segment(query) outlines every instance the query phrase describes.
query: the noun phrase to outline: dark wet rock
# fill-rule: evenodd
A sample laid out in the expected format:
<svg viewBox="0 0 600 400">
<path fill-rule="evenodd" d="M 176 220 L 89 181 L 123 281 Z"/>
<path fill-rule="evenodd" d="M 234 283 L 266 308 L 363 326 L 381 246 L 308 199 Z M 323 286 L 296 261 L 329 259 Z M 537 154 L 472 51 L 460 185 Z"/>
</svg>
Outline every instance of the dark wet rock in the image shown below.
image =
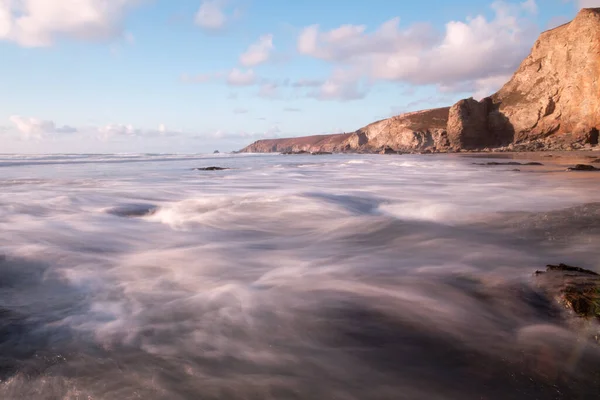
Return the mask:
<svg viewBox="0 0 600 400">
<path fill-rule="evenodd" d="M 522 170 L 518 169 L 514 169 L 510 171 L 514 172 L 519 172 Z"/>
<path fill-rule="evenodd" d="M 212 153 L 215 154 L 220 154 L 220 151 L 218 150 L 216 150 Z"/>
<path fill-rule="evenodd" d="M 571 167 L 567 168 L 567 171 L 600 171 L 600 169 L 597 168 L 591 165 L 583 164 L 578 164 L 573 167 Z"/>
<path fill-rule="evenodd" d="M 330 152 L 322 151 L 318 151 L 316 152 L 312 152 L 311 155 L 330 155 L 334 153 Z"/>
<path fill-rule="evenodd" d="M 536 271 L 535 275 L 538 286 L 544 290 L 548 296 L 553 299 L 564 309 L 569 313 L 577 317 L 571 324 L 576 328 L 585 331 L 596 341 L 600 342 L 600 275 L 593 271 L 564 264 L 548 265 L 546 271 Z"/>
<path fill-rule="evenodd" d="M 599 274 L 593 271 L 584 269 L 579 267 L 575 267 L 564 264 L 560 263 L 562 264 L 556 265 L 547 265 L 547 271 L 557 271 L 570 272 L 574 272 L 587 275 L 600 276 Z"/>
<path fill-rule="evenodd" d="M 501 166 L 505 165 L 516 166 L 543 166 L 543 164 L 538 162 L 531 162 L 523 163 L 511 161 L 512 162 L 497 162 L 477 163 L 473 163 L 474 165 L 495 166 Z"/>
<path fill-rule="evenodd" d="M 154 205 L 148 204 L 126 204 L 114 207 L 106 211 L 109 214 L 121 217 L 133 218 L 134 217 L 141 217 L 148 216 L 153 214 L 157 211 L 158 207 Z"/>
<path fill-rule="evenodd" d="M 301 150 L 299 151 L 286 151 L 281 153 L 281 154 L 286 155 L 296 155 L 309 154 L 309 152 L 307 151 Z"/>
<path fill-rule="evenodd" d="M 197 168 L 193 168 L 193 170 L 198 171 L 217 171 L 228 170 L 229 168 L 220 167 L 214 166 L 210 166 L 212 167 L 205 167 Z"/>
</svg>

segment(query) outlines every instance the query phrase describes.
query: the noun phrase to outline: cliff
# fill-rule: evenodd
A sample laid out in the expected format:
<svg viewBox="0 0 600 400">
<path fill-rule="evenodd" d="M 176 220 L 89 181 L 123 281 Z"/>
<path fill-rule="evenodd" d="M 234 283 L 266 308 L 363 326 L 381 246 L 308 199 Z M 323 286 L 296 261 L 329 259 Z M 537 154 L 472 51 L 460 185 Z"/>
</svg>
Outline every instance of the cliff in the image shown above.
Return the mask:
<svg viewBox="0 0 600 400">
<path fill-rule="evenodd" d="M 242 152 L 256 153 L 277 152 L 298 152 L 302 151 L 313 152 L 329 152 L 340 151 L 341 145 L 353 134 L 318 135 L 293 138 L 273 139 L 269 139 L 259 140 L 240 151 Z"/>
<path fill-rule="evenodd" d="M 552 136 L 555 141 L 570 142 L 597 142 L 600 121 L 600 8 L 581 10 L 575 19 L 567 24 L 543 33 L 535 44 L 530 54 L 523 62 L 510 81 L 498 92 L 492 96 L 493 102 L 498 105 L 499 112 L 504 115 L 511 125 L 516 143 L 539 139 Z"/>
<path fill-rule="evenodd" d="M 480 101 L 465 99 L 450 107 L 408 113 L 373 123 L 352 133 L 339 135 L 327 135 L 259 141 L 245 148 L 242 152 L 324 151 L 331 152 L 377 152 L 387 150 L 406 152 L 432 151 L 481 150 L 500 148 L 508 150 L 570 149 L 597 145 L 600 126 L 600 8 L 590 8 L 581 10 L 573 21 L 541 34 L 531 51 L 510 80 L 497 93 Z"/>
</svg>

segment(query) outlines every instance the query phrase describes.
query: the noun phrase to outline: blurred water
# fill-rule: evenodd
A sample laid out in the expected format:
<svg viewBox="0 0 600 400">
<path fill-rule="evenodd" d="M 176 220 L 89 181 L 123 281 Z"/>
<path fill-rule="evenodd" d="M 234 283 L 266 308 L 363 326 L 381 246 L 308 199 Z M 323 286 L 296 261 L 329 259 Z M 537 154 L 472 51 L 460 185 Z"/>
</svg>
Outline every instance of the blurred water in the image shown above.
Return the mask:
<svg viewBox="0 0 600 400">
<path fill-rule="evenodd" d="M 600 349 L 567 327 L 561 312 L 531 286 L 531 273 L 549 263 L 565 262 L 600 271 L 600 187 L 594 179 L 532 167 L 513 172 L 510 167 L 475 167 L 470 159 L 445 156 L 395 156 L 341 155 L 325 156 L 231 155 L 197 156 L 131 154 L 127 155 L 0 156 L 0 391 L 1 399 L 562 399 L 594 398 L 600 388 Z M 224 171 L 195 171 L 191 168 L 213 166 L 232 168 Z"/>
</svg>

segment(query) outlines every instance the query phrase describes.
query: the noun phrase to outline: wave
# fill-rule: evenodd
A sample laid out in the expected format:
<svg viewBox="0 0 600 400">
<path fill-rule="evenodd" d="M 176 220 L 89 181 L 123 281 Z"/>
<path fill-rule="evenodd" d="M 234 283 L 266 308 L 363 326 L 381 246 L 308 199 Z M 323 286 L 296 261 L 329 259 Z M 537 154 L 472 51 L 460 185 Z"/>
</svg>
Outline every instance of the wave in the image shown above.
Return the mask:
<svg viewBox="0 0 600 400">
<path fill-rule="evenodd" d="M 54 169 L 25 166 L 8 169 L 5 178 L 20 183 L 2 186 L 0 202 L 0 397 L 8 399 L 134 398 L 159 399 L 207 398 L 254 399 L 276 398 L 415 399 L 593 398 L 599 390 L 596 371 L 600 365 L 599 348 L 572 328 L 563 309 L 541 293 L 531 279 L 532 272 L 549 263 L 562 261 L 597 270 L 600 266 L 598 186 L 564 176 L 493 174 L 456 159 L 408 157 L 405 166 L 391 165 L 388 157 L 364 157 L 369 162 L 350 167 L 346 163 L 363 158 L 352 154 L 325 161 L 300 160 L 306 167 L 299 170 L 297 157 L 224 157 L 235 168 L 225 174 L 195 173 L 199 160 L 111 165 L 101 163 Z"/>
</svg>

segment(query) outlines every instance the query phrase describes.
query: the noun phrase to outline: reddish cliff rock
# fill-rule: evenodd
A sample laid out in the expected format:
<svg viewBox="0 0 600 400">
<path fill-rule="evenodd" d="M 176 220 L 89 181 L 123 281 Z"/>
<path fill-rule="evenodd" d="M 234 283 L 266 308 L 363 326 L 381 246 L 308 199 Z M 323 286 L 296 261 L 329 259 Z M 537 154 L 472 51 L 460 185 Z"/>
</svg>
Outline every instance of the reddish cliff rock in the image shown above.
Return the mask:
<svg viewBox="0 0 600 400">
<path fill-rule="evenodd" d="M 469 99 L 462 100 L 450 108 L 442 108 L 409 113 L 373 123 L 351 134 L 323 136 L 265 141 L 260 141 L 242 150 L 263 152 L 276 151 L 329 151 L 340 152 L 363 151 L 369 152 L 396 151 L 449 151 L 463 149 L 485 149 L 502 147 L 527 150 L 548 149 L 569 149 L 584 145 L 597 146 L 600 127 L 600 8 L 581 9 L 573 21 L 541 34 L 530 54 L 522 63 L 510 81 L 503 86 L 500 91 L 480 101 Z"/>
<path fill-rule="evenodd" d="M 573 21 L 542 34 L 535 44 L 530 55 L 526 58 L 512 78 L 499 92 L 492 96 L 493 102 L 498 105 L 498 111 L 509 120 L 515 133 L 514 141 L 519 143 L 551 136 L 556 141 L 597 143 L 598 131 L 600 127 L 600 8 L 581 10 Z"/>
<path fill-rule="evenodd" d="M 285 152 L 298 152 L 302 151 L 309 152 L 328 152 L 339 151 L 342 143 L 349 138 L 353 134 L 318 135 L 294 138 L 272 139 L 268 139 L 260 140 L 241 150 L 241 152 L 252 153 Z"/>
<path fill-rule="evenodd" d="M 408 151 L 436 150 L 449 147 L 445 128 L 448 122 L 449 108 L 434 109 L 408 113 L 373 123 L 357 131 L 342 144 L 341 150 L 354 150 L 374 152 L 379 152 L 386 149 L 403 152 Z"/>
</svg>

